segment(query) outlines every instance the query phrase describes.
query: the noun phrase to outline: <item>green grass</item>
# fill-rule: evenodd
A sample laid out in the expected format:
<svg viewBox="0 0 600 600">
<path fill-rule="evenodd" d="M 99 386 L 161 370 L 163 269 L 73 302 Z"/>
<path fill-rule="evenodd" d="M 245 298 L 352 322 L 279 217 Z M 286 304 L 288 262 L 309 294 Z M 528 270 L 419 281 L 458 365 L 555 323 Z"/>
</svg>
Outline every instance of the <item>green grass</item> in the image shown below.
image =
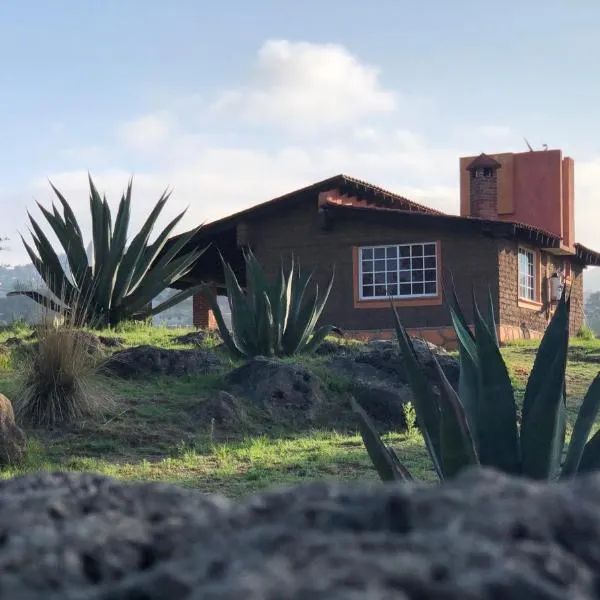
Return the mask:
<svg viewBox="0 0 600 600">
<path fill-rule="evenodd" d="M 377 479 L 344 400 L 351 388 L 349 381 L 328 371 L 325 357 L 302 357 L 300 361 L 323 380 L 332 414 L 338 417 L 319 429 L 296 431 L 264 426 L 258 414 L 250 413 L 246 431 L 225 432 L 215 430 L 213 424 L 200 422 L 194 413 L 199 404 L 223 387 L 223 374 L 175 378 L 152 378 L 139 381 L 110 380 L 105 382 L 116 403 L 116 410 L 99 420 L 83 422 L 71 427 L 52 430 L 29 429 L 30 451 L 27 463 L 16 469 L 5 469 L 0 476 L 5 477 L 40 470 L 62 470 L 93 471 L 121 479 L 166 481 L 236 498 L 264 488 L 315 480 L 348 481 Z M 600 341 L 573 339 L 567 372 L 569 418 L 572 424 L 583 395 L 600 366 Z M 419 432 L 413 431 L 405 434 L 395 433 L 384 435 L 386 442 L 392 444 L 415 477 L 433 481 L 434 475 Z M 190 331 L 127 325 L 104 334 L 124 338 L 127 346 L 148 344 L 177 348 L 174 338 Z M 519 342 L 507 346 L 502 350 L 518 393 L 522 392 L 534 359 L 536 346 L 535 342 Z M 0 388 L 10 399 L 16 393 L 13 364 L 18 359 L 5 349 L 0 354 Z M 0 344 L 11 337 L 25 338 L 32 332 L 26 326 L 0 330 Z M 215 340 L 209 339 L 204 345 L 215 346 Z"/>
</svg>

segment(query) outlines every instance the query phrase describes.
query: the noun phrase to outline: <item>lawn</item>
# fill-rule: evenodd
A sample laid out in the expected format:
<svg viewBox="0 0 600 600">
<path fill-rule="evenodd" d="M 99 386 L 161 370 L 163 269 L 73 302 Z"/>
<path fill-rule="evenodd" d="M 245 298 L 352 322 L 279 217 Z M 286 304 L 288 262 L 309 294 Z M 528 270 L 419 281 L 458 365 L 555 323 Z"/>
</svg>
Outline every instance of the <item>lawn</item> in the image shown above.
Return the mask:
<svg viewBox="0 0 600 600">
<path fill-rule="evenodd" d="M 231 432 L 226 436 L 214 431 L 211 425 L 194 420 L 194 407 L 221 388 L 222 374 L 177 378 L 154 378 L 135 381 L 103 379 L 106 392 L 115 402 L 115 408 L 105 418 L 55 430 L 27 429 L 30 450 L 27 462 L 18 469 L 7 469 L 0 474 L 4 477 L 37 470 L 63 470 L 92 471 L 128 480 L 159 480 L 235 497 L 269 487 L 313 480 L 375 480 L 376 477 L 360 438 L 353 429 L 351 415 L 340 403 L 341 418 L 337 430 L 326 428 L 308 431 L 264 430 L 258 422 L 251 423 L 247 431 Z M 583 395 L 598 370 L 600 359 L 600 342 L 572 340 L 567 373 L 569 419 L 572 424 Z M 403 434 L 387 434 L 386 441 L 394 446 L 413 474 L 422 479 L 435 479 L 420 435 L 416 430 Z M 147 344 L 168 347 L 180 347 L 173 340 L 187 331 L 137 325 L 104 334 L 125 338 L 128 346 Z M 535 343 L 520 343 L 504 347 L 503 352 L 516 388 L 521 394 L 535 355 Z M 326 388 L 333 398 L 344 388 L 345 382 L 339 377 L 327 376 L 323 357 L 309 357 L 301 360 L 323 378 Z M 0 363 L 0 389 L 11 399 L 16 393 L 14 358 L 6 353 Z M 0 344 L 11 337 L 26 337 L 30 332 L 27 328 L 15 326 L 0 332 Z"/>
</svg>

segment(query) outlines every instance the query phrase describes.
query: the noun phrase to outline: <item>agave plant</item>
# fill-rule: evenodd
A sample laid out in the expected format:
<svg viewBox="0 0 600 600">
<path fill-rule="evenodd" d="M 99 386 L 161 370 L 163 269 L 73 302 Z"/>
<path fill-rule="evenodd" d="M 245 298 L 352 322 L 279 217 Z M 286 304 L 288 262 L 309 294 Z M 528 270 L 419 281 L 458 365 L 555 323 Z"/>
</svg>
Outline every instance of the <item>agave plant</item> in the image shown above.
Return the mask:
<svg viewBox="0 0 600 600">
<path fill-rule="evenodd" d="M 578 473 L 600 469 L 600 430 L 588 440 L 600 406 L 600 373 L 592 382 L 582 402 L 565 457 L 566 429 L 566 397 L 565 374 L 568 347 L 570 300 L 565 289 L 541 342 L 524 393 L 519 428 L 517 406 L 510 378 L 499 348 L 491 298 L 487 318 L 483 317 L 474 298 L 474 333 L 469 326 L 452 288 L 450 310 L 459 345 L 460 369 L 458 393 L 451 386 L 433 355 L 437 376 L 434 383 L 427 378 L 424 367 L 394 308 L 395 329 L 404 358 L 418 423 L 435 470 L 441 480 L 451 477 L 470 464 L 492 467 L 510 474 L 539 479 L 552 479 L 568 477 Z M 382 442 L 365 412 L 353 400 L 353 409 L 357 414 L 364 443 L 373 463 L 381 478 L 386 481 L 413 479 L 394 451 Z"/>
<path fill-rule="evenodd" d="M 231 267 L 221 256 L 226 283 L 228 300 L 231 311 L 231 331 L 226 327 L 215 293 L 208 286 L 204 290 L 215 317 L 220 333 L 229 352 L 236 357 L 271 356 L 286 356 L 314 350 L 335 327 L 331 325 L 316 326 L 331 291 L 334 277 L 333 272 L 322 297 L 320 297 L 318 283 L 314 287 L 314 291 L 308 294 L 308 286 L 314 273 L 302 273 L 292 257 L 290 269 L 286 274 L 282 263 L 275 281 L 270 282 L 256 257 L 250 250 L 244 253 L 247 285 L 244 291 Z"/>
<path fill-rule="evenodd" d="M 171 284 L 187 274 L 205 250 L 201 248 L 181 253 L 198 229 L 189 231 L 167 245 L 170 234 L 184 215 L 185 210 L 172 220 L 150 244 L 149 239 L 155 224 L 171 193 L 164 192 L 139 231 L 127 247 L 132 188 L 131 179 L 120 201 L 113 229 L 111 212 L 106 197 L 102 197 L 89 176 L 93 256 L 91 262 L 88 258 L 81 230 L 69 204 L 61 193 L 51 184 L 63 210 L 62 216 L 54 203 L 51 211 L 38 204 L 64 251 L 68 264 L 64 267 L 46 235 L 30 214 L 31 234 L 36 251 L 22 238 L 25 247 L 35 267 L 48 289 L 48 293 L 31 290 L 20 290 L 8 294 L 27 296 L 51 311 L 59 313 L 78 325 L 104 326 L 159 313 L 175 305 L 201 289 L 201 285 L 192 287 L 178 293 L 156 307 L 150 308 L 152 300 Z"/>
</svg>

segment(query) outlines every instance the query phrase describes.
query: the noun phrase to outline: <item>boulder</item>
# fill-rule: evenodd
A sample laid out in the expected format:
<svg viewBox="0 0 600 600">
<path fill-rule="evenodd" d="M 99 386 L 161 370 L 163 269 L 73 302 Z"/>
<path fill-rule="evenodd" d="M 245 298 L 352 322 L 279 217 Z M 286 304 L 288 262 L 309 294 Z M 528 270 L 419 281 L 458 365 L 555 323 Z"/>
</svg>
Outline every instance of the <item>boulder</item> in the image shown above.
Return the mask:
<svg viewBox="0 0 600 600">
<path fill-rule="evenodd" d="M 124 378 L 136 378 L 148 376 L 176 376 L 200 374 L 206 374 L 220 370 L 224 365 L 224 360 L 212 351 L 199 349 L 189 350 L 160 348 L 147 345 L 143 345 L 118 351 L 111 355 L 102 367 L 102 372 Z"/>
<path fill-rule="evenodd" d="M 225 379 L 227 384 L 236 392 L 252 401 L 266 412 L 276 422 L 298 423 L 314 420 L 316 410 L 323 401 L 323 394 L 320 380 L 306 368 L 300 365 L 287 363 L 280 360 L 262 357 L 256 357 L 230 372 Z"/>
<path fill-rule="evenodd" d="M 6 396 L 0 393 L 0 466 L 8 466 L 17 464 L 23 461 L 27 454 L 27 444 L 24 432 L 16 425 L 14 413 L 12 404 Z"/>
<path fill-rule="evenodd" d="M 220 336 L 217 330 L 198 330 L 175 337 L 171 340 L 176 344 L 201 346 L 205 343 L 207 339 L 221 340 Z"/>
<path fill-rule="evenodd" d="M 390 385 L 383 381 L 369 381 L 359 380 L 354 382 L 352 393 L 355 398 L 372 420 L 382 425 L 387 430 L 405 431 L 407 427 L 404 411 L 404 404 L 412 400 L 412 394 L 408 385 L 400 383 L 394 386 Z"/>
<path fill-rule="evenodd" d="M 373 341 L 332 357 L 329 361 L 330 368 L 353 379 L 374 380 L 383 380 L 392 385 L 399 383 L 408 383 L 402 352 L 398 345 L 397 341 Z M 427 373 L 433 378 L 435 374 L 433 355 L 436 357 L 447 378 L 453 386 L 457 387 L 459 375 L 459 364 L 457 359 L 442 349 L 421 340 L 413 339 L 415 350 L 423 362 Z"/>
<path fill-rule="evenodd" d="M 0 481 L 2 543 L 0 547 L 1 597 L 19 600 L 27 598 L 97 600 L 140 598 L 147 600 L 243 599 L 256 600 L 438 599 L 443 600 L 592 600 L 600 598 L 600 473 L 558 483 L 535 482 L 474 468 L 441 485 L 419 484 L 340 484 L 321 482 L 255 494 L 235 504 L 220 497 L 160 483 L 126 483 L 91 474 L 62 473 L 29 475 Z"/>
<path fill-rule="evenodd" d="M 233 395 L 225 391 L 220 391 L 212 396 L 198 403 L 193 411 L 192 416 L 197 423 L 202 426 L 210 426 L 214 423 L 218 428 L 226 430 L 230 429 L 237 430 L 242 425 L 245 419 L 245 411 L 240 401 Z"/>
</svg>

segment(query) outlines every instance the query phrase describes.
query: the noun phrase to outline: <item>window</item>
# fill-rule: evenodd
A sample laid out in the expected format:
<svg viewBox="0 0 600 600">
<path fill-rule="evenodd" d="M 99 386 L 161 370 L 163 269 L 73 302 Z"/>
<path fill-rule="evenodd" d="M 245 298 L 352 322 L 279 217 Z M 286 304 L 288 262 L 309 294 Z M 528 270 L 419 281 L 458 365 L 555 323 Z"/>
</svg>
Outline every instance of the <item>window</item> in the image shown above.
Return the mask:
<svg viewBox="0 0 600 600">
<path fill-rule="evenodd" d="M 364 247 L 359 249 L 359 295 L 361 300 L 400 298 L 431 297 L 437 295 L 437 247 L 435 242 L 427 243 Z"/>
<path fill-rule="evenodd" d="M 535 254 L 532 250 L 521 248 L 520 247 L 518 257 L 519 297 L 527 300 L 536 301 L 536 267 Z"/>
</svg>

